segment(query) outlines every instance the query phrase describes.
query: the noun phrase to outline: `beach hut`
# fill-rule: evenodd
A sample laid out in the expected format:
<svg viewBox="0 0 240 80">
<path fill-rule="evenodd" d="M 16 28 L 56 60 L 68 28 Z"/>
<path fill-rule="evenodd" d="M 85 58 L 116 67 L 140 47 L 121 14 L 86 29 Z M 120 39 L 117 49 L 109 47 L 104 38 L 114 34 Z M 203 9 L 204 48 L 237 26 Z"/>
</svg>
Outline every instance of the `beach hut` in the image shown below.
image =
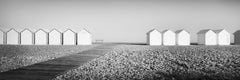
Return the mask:
<svg viewBox="0 0 240 80">
<path fill-rule="evenodd" d="M 62 37 L 61 32 L 56 29 L 52 29 L 49 33 L 49 45 L 61 45 L 62 44 L 62 40 L 61 35 Z"/>
<path fill-rule="evenodd" d="M 188 31 L 181 29 L 183 30 L 178 30 L 174 33 L 176 33 L 176 44 L 179 45 L 190 45 L 190 33 Z"/>
<path fill-rule="evenodd" d="M 239 45 L 240 45 L 240 30 L 236 30 L 238 31 L 234 32 L 234 44 Z"/>
<path fill-rule="evenodd" d="M 67 29 L 67 30 L 63 32 L 63 45 L 76 45 L 76 37 L 75 32 L 70 29 Z"/>
<path fill-rule="evenodd" d="M 176 45 L 176 35 L 173 31 L 169 30 L 164 30 L 162 33 L 163 40 L 161 41 L 163 41 L 163 45 Z"/>
<path fill-rule="evenodd" d="M 0 29 L 0 44 L 4 44 L 4 42 L 5 32 L 4 31 Z"/>
<path fill-rule="evenodd" d="M 217 36 L 215 32 L 209 29 L 203 29 L 205 30 L 201 30 L 197 33 L 198 39 L 198 44 L 209 45 L 216 45 L 217 43 Z"/>
<path fill-rule="evenodd" d="M 77 44 L 80 45 L 91 45 L 92 43 L 92 34 L 85 29 L 82 30 L 77 33 Z"/>
<path fill-rule="evenodd" d="M 33 32 L 28 29 L 24 29 L 24 30 L 20 32 L 20 44 L 25 45 L 32 45 L 33 43 Z"/>
<path fill-rule="evenodd" d="M 162 45 L 162 37 L 161 33 L 157 30 L 155 29 L 153 29 L 148 32 L 147 33 L 147 44 L 150 45 Z"/>
<path fill-rule="evenodd" d="M 35 45 L 47 45 L 48 43 L 48 37 L 46 36 L 48 36 L 46 31 L 45 31 L 41 29 L 40 29 L 36 31 L 35 34 L 34 38 L 36 39 L 34 39 L 35 41 L 34 40 Z"/>
<path fill-rule="evenodd" d="M 20 40 L 19 42 L 19 32 L 14 29 L 9 29 L 11 30 L 7 31 L 7 44 L 15 44 L 13 45 L 19 44 Z"/>
<path fill-rule="evenodd" d="M 230 45 L 230 33 L 228 32 L 224 29 L 221 29 L 217 30 L 212 30 L 215 32 L 217 36 L 217 44 L 220 45 Z"/>
</svg>

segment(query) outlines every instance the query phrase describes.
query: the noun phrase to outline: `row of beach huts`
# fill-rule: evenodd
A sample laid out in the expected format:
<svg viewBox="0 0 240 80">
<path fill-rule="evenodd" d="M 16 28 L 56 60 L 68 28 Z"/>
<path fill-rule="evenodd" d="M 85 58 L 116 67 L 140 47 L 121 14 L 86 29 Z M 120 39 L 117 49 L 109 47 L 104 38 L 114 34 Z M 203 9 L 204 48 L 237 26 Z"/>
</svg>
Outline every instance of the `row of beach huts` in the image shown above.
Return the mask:
<svg viewBox="0 0 240 80">
<path fill-rule="evenodd" d="M 19 32 L 15 29 L 11 29 L 5 32 L 2 30 L 0 30 L 0 44 L 17 45 L 19 44 L 24 45 L 91 45 L 92 43 L 92 35 L 88 30 L 84 29 L 83 29 L 78 32 L 77 33 L 70 29 L 68 29 L 62 32 L 56 29 L 53 29 L 48 32 L 47 32 L 42 29 L 40 29 L 34 32 L 28 29 L 25 29 Z M 190 34 L 187 30 L 183 30 L 185 29 L 175 31 L 175 32 L 171 30 L 165 30 L 161 32 L 156 29 L 153 29 L 147 32 L 147 44 L 150 45 L 190 45 L 191 38 Z M 231 34 L 227 31 L 224 29 L 215 30 L 207 29 L 203 29 L 205 30 L 200 30 L 197 34 L 197 43 L 201 45 L 229 45 L 231 44 L 230 39 Z M 234 43 L 236 44 L 240 44 L 240 31 L 236 31 L 234 34 Z"/>
<path fill-rule="evenodd" d="M 59 30 L 55 29 L 53 29 L 48 32 L 47 32 L 42 29 L 36 30 L 38 31 L 32 32 L 31 30 L 27 29 L 25 29 L 19 32 L 18 31 L 14 29 L 10 29 L 10 30 L 5 32 L 2 30 L 0 30 L 0 44 L 15 45 L 21 44 L 22 45 L 91 45 L 92 43 L 92 34 L 85 29 L 83 29 L 77 33 L 70 29 L 65 30 L 64 32 L 60 32 Z"/>
<path fill-rule="evenodd" d="M 190 37 L 191 37 L 189 32 L 183 29 L 182 30 L 178 30 L 174 32 L 170 30 L 165 30 L 161 32 L 160 33 L 157 29 L 153 29 L 148 32 L 147 33 L 147 44 L 150 45 L 190 45 Z M 197 44 L 202 45 L 229 45 L 231 44 L 230 39 L 231 34 L 227 31 L 225 29 L 213 30 L 209 29 L 205 29 L 203 30 L 199 30 L 201 31 L 197 32 Z M 240 31 L 236 31 L 234 34 L 234 38 L 235 44 L 240 44 Z"/>
</svg>

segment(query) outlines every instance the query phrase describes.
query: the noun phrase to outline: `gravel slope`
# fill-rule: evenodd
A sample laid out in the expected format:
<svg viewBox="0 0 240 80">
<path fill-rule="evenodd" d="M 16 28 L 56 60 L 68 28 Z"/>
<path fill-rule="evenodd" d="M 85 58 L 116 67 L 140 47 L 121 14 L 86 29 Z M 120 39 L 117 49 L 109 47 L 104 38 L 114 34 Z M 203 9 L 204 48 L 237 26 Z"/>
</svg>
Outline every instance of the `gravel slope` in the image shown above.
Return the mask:
<svg viewBox="0 0 240 80">
<path fill-rule="evenodd" d="M 181 46 L 155 46 L 133 45 L 122 45 L 117 47 L 105 54 L 105 55 L 91 61 L 76 69 L 71 70 L 56 77 L 54 80 L 86 80 L 84 79 L 91 80 L 98 80 L 107 79 L 116 80 L 120 79 L 124 80 L 129 79 L 140 79 L 153 80 L 158 79 L 163 80 L 167 79 L 174 80 L 199 79 L 216 80 L 227 80 L 225 79 L 234 80 L 240 80 L 240 46 Z"/>
<path fill-rule="evenodd" d="M 99 45 L 85 46 L 56 46 L 52 45 L 47 46 L 35 45 L 0 45 L 0 72 L 9 71 L 7 70 L 15 69 L 20 67 L 29 65 L 40 62 L 49 60 L 68 55 L 81 52 L 81 51 L 89 49 L 93 47 L 97 46 Z"/>
</svg>

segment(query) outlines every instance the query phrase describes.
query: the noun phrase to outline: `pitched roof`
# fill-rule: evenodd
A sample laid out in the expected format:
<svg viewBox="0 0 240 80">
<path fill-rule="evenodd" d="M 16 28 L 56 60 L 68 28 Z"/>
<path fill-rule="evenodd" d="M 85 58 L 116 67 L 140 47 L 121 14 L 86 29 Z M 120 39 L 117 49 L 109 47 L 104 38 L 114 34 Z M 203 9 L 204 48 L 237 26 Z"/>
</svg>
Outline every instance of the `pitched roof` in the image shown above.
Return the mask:
<svg viewBox="0 0 240 80">
<path fill-rule="evenodd" d="M 161 32 L 164 33 L 168 31 L 174 32 L 168 29 Z"/>
<path fill-rule="evenodd" d="M 78 32 L 78 33 L 82 31 L 86 31 L 87 33 L 91 34 L 89 31 L 84 28 L 83 29 Z"/>
<path fill-rule="evenodd" d="M 11 29 L 7 31 L 7 33 L 13 30 L 14 31 L 18 33 L 18 31 L 13 28 L 11 28 Z"/>
<path fill-rule="evenodd" d="M 197 34 L 203 34 L 211 30 L 212 29 L 202 29 L 204 30 L 200 30 Z"/>
<path fill-rule="evenodd" d="M 29 32 L 33 33 L 30 29 L 26 28 L 19 33 L 21 33 L 27 30 L 27 31 L 31 31 Z"/>
<path fill-rule="evenodd" d="M 55 28 L 53 28 L 53 29 L 49 31 L 49 33 L 55 30 L 56 31 L 60 33 L 62 33 L 60 31 Z"/>
<path fill-rule="evenodd" d="M 240 34 L 240 30 L 238 30 L 233 33 L 235 35 L 239 35 Z"/>
<path fill-rule="evenodd" d="M 212 30 L 216 33 L 219 33 L 224 30 L 226 29 L 219 29 L 217 30 Z"/>
<path fill-rule="evenodd" d="M 150 34 L 152 32 L 156 30 L 157 31 L 160 33 L 157 29 L 153 29 L 149 31 L 145 34 Z"/>
<path fill-rule="evenodd" d="M 37 29 L 39 30 L 35 31 L 35 33 L 41 31 L 42 31 L 46 33 L 48 33 L 46 31 L 42 29 Z"/>
<path fill-rule="evenodd" d="M 64 33 L 68 31 L 70 31 L 74 33 L 76 32 L 71 29 L 68 29 L 62 32 Z"/>
<path fill-rule="evenodd" d="M 186 31 L 188 34 L 189 32 L 187 30 L 182 29 L 175 31 L 176 34 L 181 33 L 179 32 Z"/>
</svg>

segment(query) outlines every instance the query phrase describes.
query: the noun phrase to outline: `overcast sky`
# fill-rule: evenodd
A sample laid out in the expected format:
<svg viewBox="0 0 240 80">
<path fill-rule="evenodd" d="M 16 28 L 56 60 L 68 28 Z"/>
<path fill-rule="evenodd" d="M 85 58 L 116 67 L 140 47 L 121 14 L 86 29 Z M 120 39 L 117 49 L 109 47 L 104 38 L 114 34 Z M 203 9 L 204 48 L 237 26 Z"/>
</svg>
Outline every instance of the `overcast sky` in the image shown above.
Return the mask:
<svg viewBox="0 0 240 80">
<path fill-rule="evenodd" d="M 98 39 L 102 39 L 108 42 L 146 42 L 146 32 L 154 28 L 155 28 L 161 31 L 168 29 L 175 31 L 179 29 L 184 29 L 188 30 L 191 34 L 192 42 L 196 42 L 197 37 L 196 34 L 198 30 L 205 29 L 225 29 L 231 33 L 235 32 L 236 30 L 240 29 L 240 0 L 0 0 L 0 28 L 6 31 L 12 28 L 16 28 L 19 32 L 25 28 L 29 28 L 34 31 L 40 28 L 42 28 L 47 31 L 53 29 L 51 28 L 56 28 L 62 31 L 68 28 L 78 31 L 83 28 L 85 28 L 90 31 L 93 35 L 94 40 Z"/>
</svg>

